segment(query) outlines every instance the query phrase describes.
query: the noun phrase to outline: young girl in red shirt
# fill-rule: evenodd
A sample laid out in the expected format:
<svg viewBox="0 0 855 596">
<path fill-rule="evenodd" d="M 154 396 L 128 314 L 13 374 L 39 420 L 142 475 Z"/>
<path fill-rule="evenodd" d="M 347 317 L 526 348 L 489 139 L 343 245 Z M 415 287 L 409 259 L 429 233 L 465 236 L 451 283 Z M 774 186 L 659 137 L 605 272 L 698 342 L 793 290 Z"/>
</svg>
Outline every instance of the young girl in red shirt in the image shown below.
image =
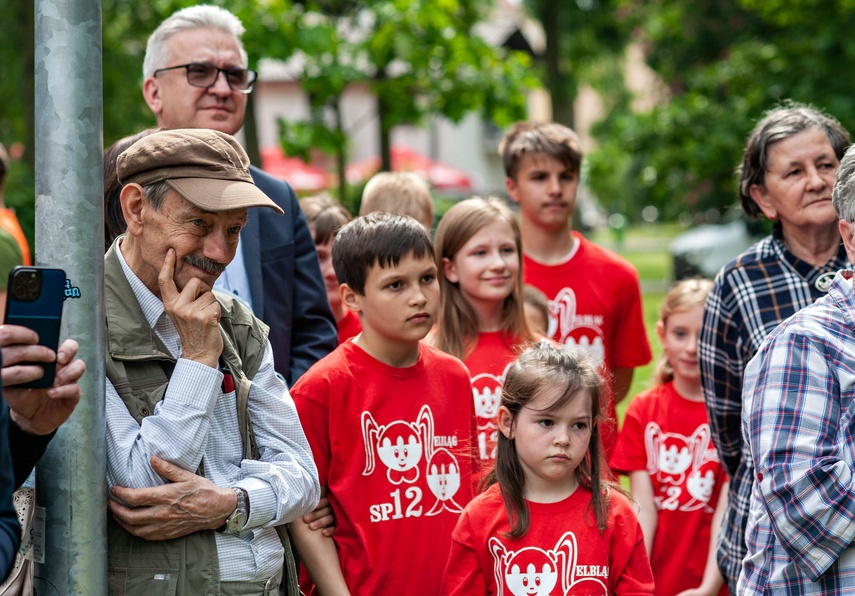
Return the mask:
<svg viewBox="0 0 855 596">
<path fill-rule="evenodd" d="M 522 252 L 520 230 L 515 215 L 500 199 L 490 197 L 462 200 L 445 213 L 438 226 L 435 241 L 435 258 L 440 274 L 441 292 L 439 321 L 429 341 L 436 347 L 463 360 L 469 370 L 472 379 L 477 429 L 477 452 L 483 467 L 489 468 L 495 458 L 498 433 L 496 419 L 501 393 L 502 381 L 506 368 L 517 356 L 516 346 L 532 339 L 526 321 L 523 305 L 520 261 Z"/>
<path fill-rule="evenodd" d="M 704 305 L 713 283 L 704 279 L 678 281 L 667 294 L 661 307 L 657 330 L 664 350 L 654 376 L 657 385 L 635 397 L 630 403 L 611 461 L 613 470 L 629 475 L 632 495 L 639 506 L 639 518 L 645 534 L 645 542 L 656 583 L 657 596 L 708 594 L 728 594 L 716 561 L 716 541 L 727 498 L 727 479 L 712 441 L 700 380 L 698 361 L 698 344 Z"/>
<path fill-rule="evenodd" d="M 600 432 L 603 419 L 601 401 L 602 382 L 596 367 L 568 348 L 539 343 L 525 350 L 506 373 L 498 419 L 499 435 L 496 465 L 488 478 L 489 488 L 465 508 L 452 535 L 452 545 L 440 593 L 446 595 L 546 596 L 628 594 L 653 594 L 653 581 L 640 525 L 631 504 L 618 487 L 605 479 Z"/>
</svg>

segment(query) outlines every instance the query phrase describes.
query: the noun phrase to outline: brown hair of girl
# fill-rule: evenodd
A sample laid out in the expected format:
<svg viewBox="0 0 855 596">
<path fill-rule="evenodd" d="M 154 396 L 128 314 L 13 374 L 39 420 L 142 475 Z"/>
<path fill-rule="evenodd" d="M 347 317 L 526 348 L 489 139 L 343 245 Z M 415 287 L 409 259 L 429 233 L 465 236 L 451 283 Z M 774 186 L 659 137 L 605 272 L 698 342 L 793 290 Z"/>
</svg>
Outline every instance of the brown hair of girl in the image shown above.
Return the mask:
<svg viewBox="0 0 855 596">
<path fill-rule="evenodd" d="M 504 202 L 494 197 L 474 197 L 459 202 L 450 208 L 441 219 L 437 229 L 434 243 L 435 259 L 439 271 L 443 272 L 445 268 L 444 259 L 452 260 L 469 239 L 485 226 L 497 220 L 507 222 L 512 230 L 518 257 L 522 261 L 522 244 L 519 224 L 514 214 Z M 440 309 L 439 320 L 432 343 L 441 350 L 462 359 L 472 350 L 479 334 L 478 318 L 474 310 L 462 293 L 458 284 L 450 282 L 444 274 L 440 273 Z M 520 266 L 512 293 L 504 300 L 502 329 L 510 345 L 533 339 L 525 318 L 522 290 L 522 268 Z"/>
<path fill-rule="evenodd" d="M 609 490 L 616 486 L 603 478 L 609 471 L 604 459 L 600 431 L 604 417 L 602 379 L 596 366 L 577 351 L 543 341 L 525 349 L 509 369 L 504 380 L 501 405 L 509 410 L 515 426 L 519 412 L 545 390 L 563 389 L 560 395 L 545 411 L 551 412 L 559 409 L 571 401 L 587 394 L 591 396 L 592 418 L 591 438 L 586 456 L 575 471 L 579 485 L 592 493 L 591 507 L 595 524 L 601 533 L 606 529 L 609 504 Z M 486 480 L 487 485 L 498 483 L 511 526 L 508 538 L 519 538 L 529 530 L 530 516 L 525 500 L 525 474 L 518 456 L 514 439 L 509 439 L 500 432 L 498 438 L 496 463 Z"/>
</svg>

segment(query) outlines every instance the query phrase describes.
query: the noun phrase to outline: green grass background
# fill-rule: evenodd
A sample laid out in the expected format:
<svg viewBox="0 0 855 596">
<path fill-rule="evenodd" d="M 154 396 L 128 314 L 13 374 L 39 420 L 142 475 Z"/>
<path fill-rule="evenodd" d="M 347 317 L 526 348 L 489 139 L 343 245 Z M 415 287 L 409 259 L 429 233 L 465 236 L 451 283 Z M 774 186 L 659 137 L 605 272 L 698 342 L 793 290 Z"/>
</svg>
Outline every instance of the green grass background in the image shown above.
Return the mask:
<svg viewBox="0 0 855 596">
<path fill-rule="evenodd" d="M 650 364 L 636 369 L 631 387 L 626 399 L 617 406 L 619 421 L 621 421 L 628 405 L 633 396 L 650 387 L 652 373 L 662 351 L 660 342 L 655 330 L 660 305 L 673 278 L 673 266 L 668 247 L 674 237 L 684 230 L 675 224 L 640 224 L 630 227 L 619 237 L 610 229 L 601 230 L 588 235 L 593 241 L 620 254 L 632 263 L 638 270 L 642 288 L 642 300 L 647 334 L 654 356 Z"/>
</svg>

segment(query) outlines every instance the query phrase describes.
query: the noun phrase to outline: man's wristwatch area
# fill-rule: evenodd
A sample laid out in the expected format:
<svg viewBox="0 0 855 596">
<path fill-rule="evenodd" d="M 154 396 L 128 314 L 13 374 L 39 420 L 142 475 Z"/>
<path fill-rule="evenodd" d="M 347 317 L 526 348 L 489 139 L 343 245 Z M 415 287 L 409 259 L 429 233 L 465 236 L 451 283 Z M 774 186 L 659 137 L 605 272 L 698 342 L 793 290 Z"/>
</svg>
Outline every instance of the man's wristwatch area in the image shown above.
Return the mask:
<svg viewBox="0 0 855 596">
<path fill-rule="evenodd" d="M 216 532 L 234 534 L 239 534 L 247 524 L 249 516 L 249 503 L 248 494 L 244 489 L 236 487 L 231 487 L 237 497 L 237 504 L 234 510 L 226 520 L 223 525 L 218 528 Z"/>
</svg>

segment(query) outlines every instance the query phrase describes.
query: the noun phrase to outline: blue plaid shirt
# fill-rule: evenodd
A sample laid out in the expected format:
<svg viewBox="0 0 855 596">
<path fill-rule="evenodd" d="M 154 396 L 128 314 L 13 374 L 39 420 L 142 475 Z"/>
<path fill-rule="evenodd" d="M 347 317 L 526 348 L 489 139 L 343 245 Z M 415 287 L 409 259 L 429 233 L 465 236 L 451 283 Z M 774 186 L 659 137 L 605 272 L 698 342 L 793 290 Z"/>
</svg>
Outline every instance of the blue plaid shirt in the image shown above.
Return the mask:
<svg viewBox="0 0 855 596">
<path fill-rule="evenodd" d="M 838 273 L 827 296 L 793 316 L 773 332 L 746 370 L 743 396 L 744 404 L 743 429 L 755 470 L 746 537 L 748 549 L 738 587 L 738 594 L 855 594 L 855 548 L 849 548 L 855 536 L 855 336 L 855 294 L 850 271 Z"/>
<path fill-rule="evenodd" d="M 787 249 L 777 228 L 774 234 L 762 240 L 724 267 L 717 276 L 705 308 L 699 348 L 701 379 L 708 411 L 713 441 L 730 478 L 728 505 L 723 519 L 717 554 L 720 568 L 730 590 L 734 592 L 746 550 L 744 539 L 751 485 L 751 463 L 743 443 L 741 427 L 743 371 L 766 337 L 779 323 L 826 294 L 815 285 L 821 275 L 848 267 L 848 260 L 842 245 L 836 256 L 820 269 L 799 259 Z"/>
</svg>

